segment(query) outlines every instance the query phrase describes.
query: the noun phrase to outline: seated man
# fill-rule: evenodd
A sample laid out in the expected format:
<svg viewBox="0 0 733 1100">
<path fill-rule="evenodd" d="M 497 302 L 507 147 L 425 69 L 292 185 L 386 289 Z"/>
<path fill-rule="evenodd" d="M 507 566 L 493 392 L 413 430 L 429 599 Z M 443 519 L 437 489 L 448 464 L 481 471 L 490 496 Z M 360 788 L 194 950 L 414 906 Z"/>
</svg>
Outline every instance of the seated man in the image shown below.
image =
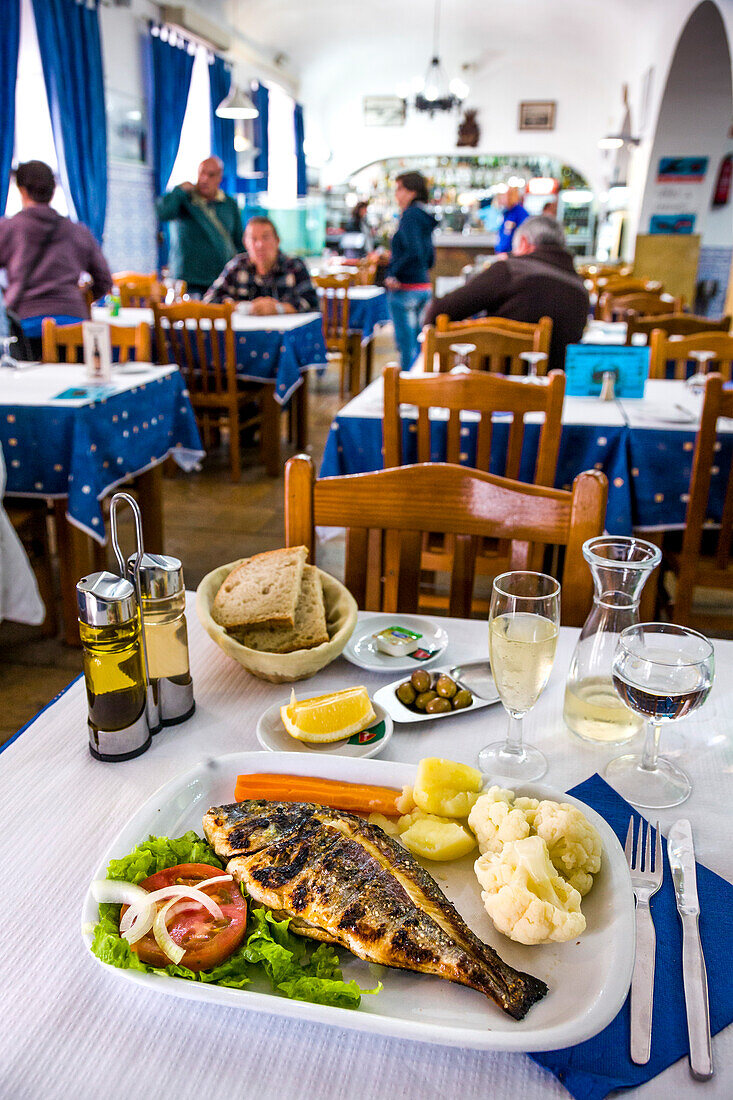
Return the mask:
<svg viewBox="0 0 733 1100">
<path fill-rule="evenodd" d="M 589 298 L 581 277 L 575 272 L 572 257 L 565 247 L 563 228 L 553 219 L 543 216 L 527 218 L 514 232 L 512 254 L 498 259 L 488 268 L 454 291 L 429 303 L 423 318 L 423 324 L 432 324 L 438 315 L 446 313 L 452 322 L 480 315 L 502 317 L 519 321 L 536 323 L 544 316 L 549 316 L 553 323 L 552 337 L 549 358 L 549 369 L 564 368 L 565 347 L 570 343 L 579 343 L 588 318 Z"/>
<path fill-rule="evenodd" d="M 318 296 L 305 266 L 300 259 L 287 257 L 279 249 L 279 236 L 273 222 L 265 216 L 255 216 L 247 223 L 244 235 L 245 253 L 238 254 L 230 261 L 204 296 L 204 302 L 215 302 L 231 301 L 252 303 L 249 311 L 256 316 L 314 311 L 319 310 Z"/>
</svg>

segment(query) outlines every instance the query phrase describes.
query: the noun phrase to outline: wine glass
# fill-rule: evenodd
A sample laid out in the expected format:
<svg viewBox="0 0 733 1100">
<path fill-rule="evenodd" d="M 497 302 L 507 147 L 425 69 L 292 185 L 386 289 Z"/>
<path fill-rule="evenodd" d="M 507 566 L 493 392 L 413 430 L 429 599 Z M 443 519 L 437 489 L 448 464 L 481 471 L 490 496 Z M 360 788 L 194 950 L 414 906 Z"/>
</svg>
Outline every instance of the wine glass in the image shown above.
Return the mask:
<svg viewBox="0 0 733 1100">
<path fill-rule="evenodd" d="M 450 345 L 450 350 L 454 356 L 454 365 L 450 373 L 467 373 L 470 369 L 470 359 L 472 354 L 476 352 L 477 348 L 475 344 L 469 343 L 457 343 Z"/>
<path fill-rule="evenodd" d="M 491 669 L 498 694 L 509 718 L 506 741 L 490 744 L 480 751 L 478 758 L 480 768 L 492 776 L 510 781 L 530 781 L 540 778 L 548 768 L 546 758 L 538 749 L 522 744 L 522 724 L 524 716 L 532 709 L 547 683 L 553 664 L 558 636 L 560 613 L 560 585 L 554 578 L 537 572 L 515 571 L 494 578 L 489 616 L 489 644 Z"/>
<path fill-rule="evenodd" d="M 685 716 L 704 703 L 712 686 L 714 673 L 714 655 L 712 643 L 700 633 L 682 626 L 666 623 L 642 623 L 629 626 L 620 634 L 614 656 L 612 674 L 614 687 L 625 704 L 648 722 L 642 754 L 625 754 L 612 760 L 605 769 L 605 775 L 622 797 L 639 806 L 660 809 L 676 806 L 686 800 L 693 786 L 686 773 L 658 752 L 662 724 Z"/>
<path fill-rule="evenodd" d="M 702 350 L 694 350 L 689 352 L 689 356 L 698 363 L 698 367 L 695 373 L 687 379 L 687 386 L 695 393 L 701 393 L 705 385 L 708 369 L 708 363 L 715 358 L 715 352 Z"/>
<path fill-rule="evenodd" d="M 530 383 L 536 383 L 543 384 L 543 379 L 538 376 L 538 364 L 549 358 L 545 352 L 530 351 L 532 352 L 522 352 L 519 357 L 527 363 L 527 374 L 523 379 Z"/>
<path fill-rule="evenodd" d="M 17 343 L 17 337 L 5 335 L 1 337 L 3 346 L 2 355 L 0 355 L 0 368 L 11 369 L 17 369 L 18 363 L 12 355 L 10 351 L 11 345 Z"/>
</svg>

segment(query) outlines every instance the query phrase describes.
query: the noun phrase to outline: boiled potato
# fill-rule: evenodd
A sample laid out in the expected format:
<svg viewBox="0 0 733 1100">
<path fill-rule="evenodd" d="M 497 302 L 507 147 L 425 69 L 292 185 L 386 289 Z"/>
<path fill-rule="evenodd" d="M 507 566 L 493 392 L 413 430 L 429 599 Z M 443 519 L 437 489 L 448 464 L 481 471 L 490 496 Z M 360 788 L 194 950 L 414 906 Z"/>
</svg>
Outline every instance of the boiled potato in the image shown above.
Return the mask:
<svg viewBox="0 0 733 1100">
<path fill-rule="evenodd" d="M 398 818 L 397 824 L 399 833 L 402 834 L 414 824 L 419 821 L 424 821 L 426 820 L 443 824 L 449 824 L 454 823 L 448 818 L 439 816 L 424 811 L 418 808 L 413 808 L 412 810 Z"/>
<path fill-rule="evenodd" d="M 401 835 L 401 841 L 412 854 L 435 861 L 449 861 L 463 857 L 473 850 L 476 843 L 475 838 L 468 829 L 455 822 L 446 821 L 431 815 L 427 815 L 414 821 L 410 825 Z"/>
<path fill-rule="evenodd" d="M 368 818 L 368 823 L 379 827 L 390 836 L 395 837 L 399 835 L 399 830 L 397 822 L 379 813 L 371 813 Z"/>
<path fill-rule="evenodd" d="M 402 789 L 402 793 L 397 799 L 395 804 L 398 811 L 403 814 L 409 814 L 415 807 L 415 801 L 413 795 L 413 788 L 406 784 Z"/>
<path fill-rule="evenodd" d="M 424 758 L 418 765 L 417 776 L 413 792 L 413 797 L 416 805 L 425 812 L 451 817 L 467 817 L 478 798 L 483 782 L 481 773 L 476 769 L 464 764 L 438 758 Z"/>
</svg>

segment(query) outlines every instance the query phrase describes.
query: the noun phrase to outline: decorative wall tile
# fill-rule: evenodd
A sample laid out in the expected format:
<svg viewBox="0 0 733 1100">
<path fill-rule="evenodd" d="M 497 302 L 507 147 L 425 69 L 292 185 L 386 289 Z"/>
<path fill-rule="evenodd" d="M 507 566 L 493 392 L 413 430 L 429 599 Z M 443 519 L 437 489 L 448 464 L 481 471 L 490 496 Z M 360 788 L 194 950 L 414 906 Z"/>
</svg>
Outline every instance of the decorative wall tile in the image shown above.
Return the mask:
<svg viewBox="0 0 733 1100">
<path fill-rule="evenodd" d="M 152 172 L 147 166 L 110 162 L 108 168 L 108 196 L 107 213 L 103 243 L 104 252 L 112 271 L 130 270 L 148 272 L 155 270 L 157 265 L 156 233 L 157 229 L 152 178 Z"/>
<path fill-rule="evenodd" d="M 718 284 L 717 292 L 709 304 L 706 313 L 712 317 L 718 317 L 723 314 L 733 252 L 732 248 L 702 247 L 700 253 L 696 281 L 712 279 L 716 280 Z"/>
</svg>

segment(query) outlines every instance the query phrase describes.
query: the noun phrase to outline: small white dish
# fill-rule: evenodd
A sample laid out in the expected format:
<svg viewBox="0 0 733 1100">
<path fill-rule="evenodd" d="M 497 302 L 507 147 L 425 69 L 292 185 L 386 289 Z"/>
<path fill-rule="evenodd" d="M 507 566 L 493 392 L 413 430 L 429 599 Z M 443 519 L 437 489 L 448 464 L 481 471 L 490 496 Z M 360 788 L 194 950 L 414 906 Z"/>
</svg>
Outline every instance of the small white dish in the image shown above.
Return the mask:
<svg viewBox="0 0 733 1100">
<path fill-rule="evenodd" d="M 395 615 L 379 615 L 360 622 L 343 650 L 343 656 L 352 663 L 363 669 L 391 674 L 433 665 L 443 655 L 448 643 L 448 636 L 445 630 L 437 624 L 421 616 Z M 379 651 L 373 634 L 391 626 L 400 626 L 421 634 L 420 647 L 433 652 L 431 657 L 425 660 L 420 660 L 410 655 L 399 657 L 394 657 Z"/>
<path fill-rule="evenodd" d="M 373 700 L 376 719 L 367 729 L 347 739 L 323 744 L 313 744 L 299 741 L 288 733 L 282 721 L 280 713 L 280 706 L 285 704 L 274 704 L 261 715 L 256 730 L 257 739 L 264 749 L 271 752 L 298 752 L 323 756 L 333 754 L 353 758 L 369 758 L 381 753 L 393 734 L 393 722 L 387 709 Z"/>
<path fill-rule="evenodd" d="M 375 693 L 373 699 L 375 707 L 378 703 L 391 717 L 394 722 L 401 723 L 409 723 L 430 721 L 444 719 L 471 712 L 493 704 L 500 700 L 497 692 L 493 698 L 483 698 L 473 693 L 473 701 L 470 706 L 464 708 L 443 713 L 427 713 L 413 710 L 402 703 L 396 695 L 396 689 L 404 682 L 407 677 L 401 677 L 393 682 L 378 689 Z M 431 675 L 443 673 L 451 675 L 451 666 L 430 669 Z"/>
</svg>

